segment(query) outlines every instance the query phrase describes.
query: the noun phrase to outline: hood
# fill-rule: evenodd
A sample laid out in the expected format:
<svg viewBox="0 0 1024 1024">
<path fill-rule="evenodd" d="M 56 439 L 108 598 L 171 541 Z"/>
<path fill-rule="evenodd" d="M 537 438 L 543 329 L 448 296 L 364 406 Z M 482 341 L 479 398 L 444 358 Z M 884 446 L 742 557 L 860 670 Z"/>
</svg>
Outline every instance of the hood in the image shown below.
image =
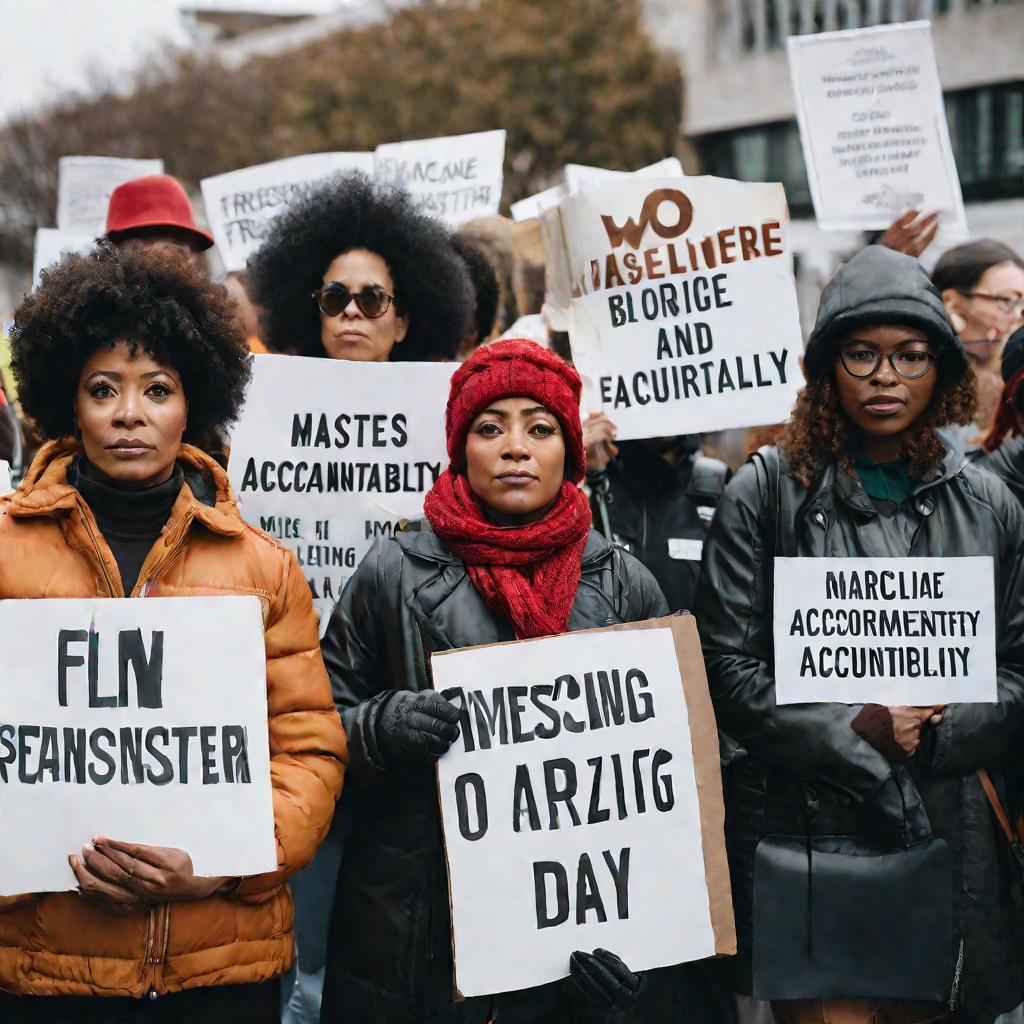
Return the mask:
<svg viewBox="0 0 1024 1024">
<path fill-rule="evenodd" d="M 939 363 L 940 376 L 946 378 L 962 372 L 968 365 L 962 346 L 952 327 L 944 309 L 939 292 L 919 263 L 910 257 L 880 245 L 865 247 L 836 273 L 823 290 L 815 323 L 804 354 L 805 374 L 809 378 L 826 375 L 831 368 L 838 343 L 856 329 L 881 323 L 898 324 L 918 328 L 926 333 L 941 356 Z"/>
</svg>

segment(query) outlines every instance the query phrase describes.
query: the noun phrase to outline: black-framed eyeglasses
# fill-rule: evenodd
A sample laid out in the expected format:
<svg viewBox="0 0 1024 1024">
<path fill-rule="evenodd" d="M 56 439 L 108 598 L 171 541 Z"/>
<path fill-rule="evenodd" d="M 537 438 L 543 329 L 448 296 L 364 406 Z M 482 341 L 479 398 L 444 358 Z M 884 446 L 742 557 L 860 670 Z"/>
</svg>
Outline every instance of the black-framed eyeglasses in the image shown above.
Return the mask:
<svg viewBox="0 0 1024 1024">
<path fill-rule="evenodd" d="M 1014 314 L 1018 316 L 1024 314 L 1024 298 L 1016 299 L 1007 296 L 1003 296 L 976 291 L 970 292 L 962 293 L 967 297 L 976 297 L 988 300 L 994 302 L 1001 311 L 1006 314 Z"/>
<path fill-rule="evenodd" d="M 915 379 L 924 376 L 934 364 L 937 358 L 932 352 L 916 350 L 900 350 L 884 356 L 878 350 L 865 346 L 857 347 L 851 346 L 840 349 L 840 358 L 847 373 L 858 379 L 867 379 L 877 372 L 883 358 L 887 360 L 896 374 L 905 379 Z"/>
<path fill-rule="evenodd" d="M 358 292 L 352 292 L 343 284 L 333 282 L 312 293 L 312 297 L 317 303 L 322 313 L 328 317 L 338 316 L 347 308 L 351 301 L 355 300 L 357 307 L 364 316 L 371 319 L 379 318 L 385 314 L 394 300 L 394 296 L 378 285 L 370 285 Z"/>
</svg>

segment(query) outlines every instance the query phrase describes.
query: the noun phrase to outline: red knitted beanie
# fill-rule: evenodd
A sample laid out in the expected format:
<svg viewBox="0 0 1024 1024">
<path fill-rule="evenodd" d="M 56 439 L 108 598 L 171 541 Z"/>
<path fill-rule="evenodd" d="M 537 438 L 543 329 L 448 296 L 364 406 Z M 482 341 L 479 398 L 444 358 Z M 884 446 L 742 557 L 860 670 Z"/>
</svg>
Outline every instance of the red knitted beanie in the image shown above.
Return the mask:
<svg viewBox="0 0 1024 1024">
<path fill-rule="evenodd" d="M 586 467 L 580 412 L 582 383 L 576 370 L 555 353 L 532 341 L 516 339 L 483 345 L 453 374 L 446 414 L 447 453 L 453 467 L 464 467 L 466 438 L 473 420 L 492 402 L 507 398 L 520 397 L 534 399 L 557 417 L 563 429 L 567 460 L 567 479 L 576 484 L 583 479 Z"/>
</svg>

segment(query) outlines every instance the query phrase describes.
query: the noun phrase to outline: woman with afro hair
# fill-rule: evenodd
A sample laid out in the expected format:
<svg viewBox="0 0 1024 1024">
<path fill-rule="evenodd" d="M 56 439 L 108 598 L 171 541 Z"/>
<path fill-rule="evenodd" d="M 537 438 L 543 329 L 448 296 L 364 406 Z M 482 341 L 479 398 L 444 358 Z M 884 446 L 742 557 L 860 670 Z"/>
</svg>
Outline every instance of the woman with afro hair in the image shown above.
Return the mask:
<svg viewBox="0 0 1024 1024">
<path fill-rule="evenodd" d="M 279 1013 L 278 977 L 292 963 L 291 902 L 284 880 L 310 860 L 330 823 L 347 756 L 344 733 L 331 700 L 309 588 L 293 554 L 241 519 L 224 470 L 192 442 L 235 420 L 251 373 L 242 330 L 226 291 L 198 275 L 184 259 L 102 245 L 89 256 L 70 256 L 47 273 L 15 314 L 11 345 L 23 408 L 47 439 L 17 491 L 0 501 L 0 599 L 225 595 L 262 595 L 277 870 L 247 878 L 197 877 L 187 850 L 138 845 L 132 835 L 96 836 L 81 850 L 66 850 L 76 885 L 71 891 L 0 897 L 0 1017 L 4 1022 L 217 1021 L 277 1022 Z"/>
<path fill-rule="evenodd" d="M 466 265 L 453 248 L 449 234 L 440 223 L 416 211 L 409 193 L 358 174 L 335 177 L 292 206 L 272 223 L 271 233 L 250 262 L 251 281 L 261 307 L 262 339 L 273 352 L 364 361 L 441 361 L 454 359 L 463 340 L 472 332 L 474 296 Z"/>
<path fill-rule="evenodd" d="M 984 766 L 1004 795 L 1012 741 L 1024 717 L 1024 579 L 1021 560 L 1024 514 L 1002 481 L 967 462 L 937 428 L 969 422 L 974 412 L 973 374 L 933 284 L 913 258 L 871 245 L 842 267 L 825 289 L 803 361 L 807 381 L 776 447 L 761 448 L 727 486 L 706 540 L 695 608 L 719 729 L 747 755 L 732 764 L 725 823 L 740 952 L 729 966 L 734 989 L 749 994 L 758 986 L 758 962 L 752 951 L 761 909 L 783 898 L 754 879 L 755 849 L 765 836 L 795 836 L 811 850 L 812 837 L 880 838 L 891 850 L 939 836 L 947 842 L 955 867 L 948 882 L 952 911 L 952 943 L 935 968 L 947 979 L 949 1004 L 900 1002 L 888 991 L 821 991 L 821 969 L 808 960 L 791 974 L 793 997 L 772 1003 L 776 1019 L 787 1024 L 813 1024 L 825 1020 L 917 1023 L 942 1019 L 957 1006 L 962 1020 L 988 1021 L 1019 1004 L 1024 994 L 1024 951 L 1014 905 L 1009 850 L 996 826 L 976 770 Z M 996 702 L 916 707 L 828 703 L 777 705 L 773 637 L 773 556 L 878 558 L 988 556 L 993 562 L 997 624 Z M 871 889 L 883 868 L 860 857 L 864 905 L 878 903 Z M 815 903 L 816 929 L 849 929 L 849 922 L 825 919 Z M 886 908 L 909 920 L 922 909 L 916 905 Z M 851 961 L 849 969 L 867 974 L 868 963 Z M 837 995 L 879 997 L 834 1000 Z M 907 948 L 908 963 L 921 954 Z"/>
</svg>

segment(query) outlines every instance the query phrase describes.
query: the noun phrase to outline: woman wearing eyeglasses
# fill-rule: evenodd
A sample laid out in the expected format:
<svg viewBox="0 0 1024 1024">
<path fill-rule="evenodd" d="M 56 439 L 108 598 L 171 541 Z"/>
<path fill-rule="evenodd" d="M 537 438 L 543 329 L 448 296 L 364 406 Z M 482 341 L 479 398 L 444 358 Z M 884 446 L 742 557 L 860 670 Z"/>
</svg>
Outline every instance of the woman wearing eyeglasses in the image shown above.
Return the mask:
<svg viewBox="0 0 1024 1024">
<path fill-rule="evenodd" d="M 262 339 L 271 350 L 300 355 L 375 362 L 453 360 L 470 326 L 473 307 L 472 288 L 465 265 L 451 245 L 447 231 L 437 221 L 417 213 L 409 193 L 353 174 L 334 178 L 291 207 L 275 221 L 269 237 L 251 261 L 250 277 L 261 306 Z"/>
<path fill-rule="evenodd" d="M 1024 580 L 1020 574 L 1024 514 L 1002 482 L 966 462 L 935 428 L 969 421 L 974 411 L 973 373 L 936 290 L 914 259 L 871 245 L 843 267 L 825 289 L 805 355 L 806 383 L 776 448 L 764 448 L 728 484 L 705 545 L 702 577 L 695 606 L 719 728 L 746 751 L 732 766 L 726 824 L 740 951 L 730 981 L 741 992 L 751 993 L 753 936 L 758 915 L 753 867 L 757 843 L 766 836 L 884 836 L 891 848 L 932 835 L 945 839 L 952 853 L 953 938 L 947 962 L 950 1002 L 968 1020 L 987 1021 L 1022 1002 L 1024 953 L 1013 907 L 1009 848 L 995 823 L 975 769 L 986 766 L 1005 801 L 1008 748 L 1024 717 Z M 994 561 L 998 699 L 996 703 L 916 707 L 827 704 L 776 705 L 772 613 L 774 552 L 806 557 L 920 557 L 991 556 Z M 839 999 L 825 989 L 815 998 L 781 1000 L 774 1004 L 776 1019 L 792 1024 L 815 1024 L 824 1020 L 898 1022 L 905 1024 L 943 1019 L 947 1003 L 918 1004 L 885 998 Z M 816 927 L 844 926 L 819 920 Z"/>
<path fill-rule="evenodd" d="M 941 256 L 932 272 L 932 281 L 942 294 L 943 303 L 976 373 L 977 414 L 972 425 L 961 435 L 969 448 L 975 448 L 996 414 L 1003 383 L 1000 377 L 998 355 L 1002 344 L 1024 321 L 1024 260 L 1011 248 L 994 240 L 982 239 L 969 242 L 949 250 Z"/>
</svg>

